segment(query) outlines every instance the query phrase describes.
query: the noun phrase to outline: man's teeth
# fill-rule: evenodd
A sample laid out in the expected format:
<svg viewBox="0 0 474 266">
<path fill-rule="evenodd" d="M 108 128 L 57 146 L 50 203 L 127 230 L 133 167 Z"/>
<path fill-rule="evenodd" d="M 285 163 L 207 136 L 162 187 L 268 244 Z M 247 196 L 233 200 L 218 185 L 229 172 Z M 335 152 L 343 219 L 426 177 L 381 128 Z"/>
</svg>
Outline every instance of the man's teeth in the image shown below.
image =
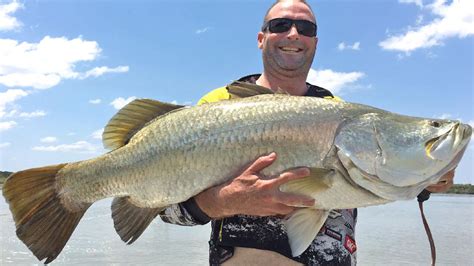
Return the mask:
<svg viewBox="0 0 474 266">
<path fill-rule="evenodd" d="M 285 47 L 281 47 L 282 50 L 285 51 L 297 52 L 301 50 L 299 48 Z"/>
</svg>

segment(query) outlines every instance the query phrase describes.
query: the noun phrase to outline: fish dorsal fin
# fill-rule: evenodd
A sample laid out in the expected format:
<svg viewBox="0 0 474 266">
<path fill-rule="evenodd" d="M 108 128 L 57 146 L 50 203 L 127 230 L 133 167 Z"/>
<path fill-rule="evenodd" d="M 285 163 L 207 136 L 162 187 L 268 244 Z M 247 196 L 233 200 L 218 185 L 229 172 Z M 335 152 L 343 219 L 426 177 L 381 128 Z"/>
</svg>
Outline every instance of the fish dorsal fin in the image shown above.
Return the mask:
<svg viewBox="0 0 474 266">
<path fill-rule="evenodd" d="M 150 99 L 136 99 L 125 106 L 115 115 L 111 119 L 106 126 L 102 135 L 104 148 L 116 149 L 125 145 L 129 141 L 131 137 L 153 119 L 174 110 L 184 107 L 185 106 L 166 103 Z"/>
<path fill-rule="evenodd" d="M 259 95 L 264 94 L 276 94 L 273 91 L 265 87 L 250 83 L 236 81 L 226 86 L 227 90 L 230 96 L 230 99 L 243 98 Z"/>
</svg>

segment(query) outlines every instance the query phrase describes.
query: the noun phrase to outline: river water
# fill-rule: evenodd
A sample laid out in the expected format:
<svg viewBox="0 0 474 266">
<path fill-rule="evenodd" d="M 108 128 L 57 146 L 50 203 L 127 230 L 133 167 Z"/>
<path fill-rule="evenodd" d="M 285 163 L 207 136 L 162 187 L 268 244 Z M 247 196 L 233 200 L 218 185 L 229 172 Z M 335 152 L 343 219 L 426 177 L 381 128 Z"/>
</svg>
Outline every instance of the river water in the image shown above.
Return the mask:
<svg viewBox="0 0 474 266">
<path fill-rule="evenodd" d="M 207 265 L 209 226 L 187 227 L 165 224 L 157 218 L 136 242 L 131 245 L 124 244 L 115 232 L 110 214 L 110 200 L 103 200 L 91 206 L 81 221 L 64 249 L 52 265 Z M 431 261 L 429 244 L 424 231 L 416 201 L 402 201 L 385 205 L 360 208 L 356 232 L 358 265 L 429 265 Z M 432 195 L 430 200 L 425 203 L 425 212 L 436 243 L 438 265 L 474 265 L 474 197 L 470 196 Z M 0 265 L 41 265 L 21 241 L 17 239 L 14 230 L 14 224 L 6 204 L 1 198 L 0 203 Z"/>
</svg>

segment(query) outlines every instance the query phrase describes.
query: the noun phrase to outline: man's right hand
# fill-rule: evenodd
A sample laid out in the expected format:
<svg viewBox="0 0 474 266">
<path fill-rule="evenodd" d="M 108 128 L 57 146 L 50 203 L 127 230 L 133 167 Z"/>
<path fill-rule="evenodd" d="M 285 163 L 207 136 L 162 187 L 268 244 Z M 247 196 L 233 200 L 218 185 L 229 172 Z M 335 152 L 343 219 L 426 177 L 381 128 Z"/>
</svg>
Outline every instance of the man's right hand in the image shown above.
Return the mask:
<svg viewBox="0 0 474 266">
<path fill-rule="evenodd" d="M 280 185 L 292 180 L 303 178 L 309 175 L 309 169 L 305 168 L 298 168 L 282 173 L 278 176 L 266 177 L 260 174 L 263 169 L 271 165 L 276 159 L 276 153 L 260 157 L 255 161 L 237 177 L 223 184 L 208 189 L 195 196 L 195 200 L 199 207 L 210 217 L 214 219 L 222 218 L 240 214 L 259 216 L 287 215 L 298 208 L 293 206 L 307 206 L 309 207 L 314 205 L 314 199 L 307 196 L 281 192 L 279 189 Z"/>
</svg>

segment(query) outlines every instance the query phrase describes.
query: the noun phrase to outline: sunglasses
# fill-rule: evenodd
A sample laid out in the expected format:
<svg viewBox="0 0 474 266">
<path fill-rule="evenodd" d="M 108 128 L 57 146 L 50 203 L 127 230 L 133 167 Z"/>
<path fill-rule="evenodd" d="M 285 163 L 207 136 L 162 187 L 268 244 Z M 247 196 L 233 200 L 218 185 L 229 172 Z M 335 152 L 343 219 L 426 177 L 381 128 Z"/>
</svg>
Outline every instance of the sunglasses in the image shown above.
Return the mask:
<svg viewBox="0 0 474 266">
<path fill-rule="evenodd" d="M 267 29 L 272 33 L 282 33 L 286 32 L 290 30 L 293 24 L 296 25 L 297 32 L 302 35 L 309 37 L 315 37 L 317 34 L 317 25 L 311 21 L 305 20 L 295 20 L 287 18 L 276 18 L 266 22 L 262 27 L 262 31 L 266 31 Z"/>
</svg>

